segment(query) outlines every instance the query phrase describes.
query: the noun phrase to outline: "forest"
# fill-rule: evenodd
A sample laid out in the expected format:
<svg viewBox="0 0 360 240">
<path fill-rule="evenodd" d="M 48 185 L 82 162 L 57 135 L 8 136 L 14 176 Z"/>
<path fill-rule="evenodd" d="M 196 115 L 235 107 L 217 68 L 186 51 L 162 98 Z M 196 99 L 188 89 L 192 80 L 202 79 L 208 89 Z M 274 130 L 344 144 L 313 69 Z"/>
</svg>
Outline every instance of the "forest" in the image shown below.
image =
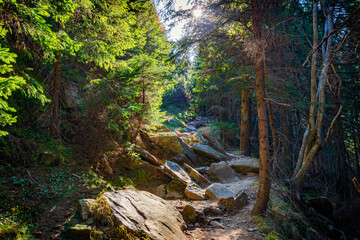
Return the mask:
<svg viewBox="0 0 360 240">
<path fill-rule="evenodd" d="M 4 0 L 0 0 L 0 239 L 145 239 L 168 240 L 308 239 L 356 240 L 360 236 L 360 0 Z"/>
</svg>

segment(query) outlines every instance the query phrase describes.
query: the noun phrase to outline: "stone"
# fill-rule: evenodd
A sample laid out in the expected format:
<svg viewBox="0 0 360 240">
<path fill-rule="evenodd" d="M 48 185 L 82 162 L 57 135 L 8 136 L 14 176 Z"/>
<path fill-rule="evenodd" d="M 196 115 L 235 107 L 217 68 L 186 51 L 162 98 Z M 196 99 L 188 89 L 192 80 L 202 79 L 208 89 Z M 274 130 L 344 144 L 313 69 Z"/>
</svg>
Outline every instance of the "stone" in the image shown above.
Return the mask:
<svg viewBox="0 0 360 240">
<path fill-rule="evenodd" d="M 162 124 L 158 126 L 157 127 L 157 131 L 160 132 L 171 132 L 171 131 L 166 125 Z"/>
<path fill-rule="evenodd" d="M 206 216 L 220 216 L 224 213 L 218 208 L 216 208 L 211 206 L 209 207 L 205 207 L 202 211 L 202 213 Z"/>
<path fill-rule="evenodd" d="M 186 219 L 190 221 L 191 223 L 195 223 L 196 221 L 196 212 L 194 208 L 190 205 L 185 205 L 182 211 L 182 215 L 186 217 Z"/>
<path fill-rule="evenodd" d="M 235 197 L 236 195 L 236 193 L 232 191 L 223 185 L 218 183 L 213 183 L 206 189 L 205 194 L 207 196 L 210 198 L 215 199 L 226 198 L 231 197 Z"/>
<path fill-rule="evenodd" d="M 198 167 L 194 169 L 197 170 L 199 173 L 204 174 L 208 174 L 208 170 L 211 168 L 207 166 L 202 166 L 204 167 Z"/>
<path fill-rule="evenodd" d="M 143 141 L 141 137 L 141 134 L 138 134 L 135 139 L 135 144 L 136 146 L 141 148 L 146 149 L 145 143 Z"/>
<path fill-rule="evenodd" d="M 175 154 L 184 153 L 182 146 L 180 144 L 179 138 L 175 133 L 171 132 L 156 132 L 156 133 L 149 135 L 149 139 L 157 145 Z"/>
<path fill-rule="evenodd" d="M 229 197 L 227 198 L 220 198 L 217 203 L 219 208 L 224 210 L 228 212 L 231 212 L 236 210 L 236 206 L 235 201 L 233 197 Z"/>
<path fill-rule="evenodd" d="M 178 179 L 181 182 L 186 185 L 190 183 L 191 182 L 191 178 L 190 177 L 183 168 L 180 167 L 177 163 L 169 161 L 166 161 L 164 165 L 164 170 L 170 177 L 174 179 Z"/>
<path fill-rule="evenodd" d="M 230 166 L 227 162 L 221 161 L 223 162 L 216 163 L 212 163 L 208 172 L 210 174 L 214 176 L 223 183 L 239 182 L 239 179 L 236 174 L 236 173 Z"/>
<path fill-rule="evenodd" d="M 71 239 L 82 240 L 86 240 L 90 239 L 91 232 L 92 230 L 91 226 L 86 225 L 82 224 L 76 224 L 75 226 L 69 227 L 69 228 L 65 230 L 64 235 L 67 237 Z"/>
<path fill-rule="evenodd" d="M 155 194 L 160 197 L 162 198 L 169 199 L 176 199 L 183 198 L 184 196 L 184 194 L 176 191 L 174 190 L 170 191 L 170 187 L 165 186 L 167 185 L 161 184 L 156 189 Z"/>
<path fill-rule="evenodd" d="M 211 220 L 210 225 L 216 228 L 224 228 L 224 227 L 220 222 L 216 221 L 212 221 Z"/>
<path fill-rule="evenodd" d="M 308 206 L 313 208 L 326 217 L 331 218 L 333 214 L 334 208 L 331 202 L 328 198 L 321 196 L 321 197 L 310 199 L 306 202 Z"/>
<path fill-rule="evenodd" d="M 41 153 L 38 158 L 38 161 L 42 164 L 48 167 L 53 166 L 59 165 L 60 163 L 60 159 L 56 157 L 56 155 L 50 152 L 46 151 L 42 153 Z"/>
<path fill-rule="evenodd" d="M 184 163 L 184 167 L 189 173 L 190 178 L 202 187 L 206 187 L 210 185 L 211 183 L 210 181 L 201 174 L 195 169 L 188 165 L 189 164 Z"/>
<path fill-rule="evenodd" d="M 91 205 L 96 201 L 93 199 L 79 199 L 77 205 L 77 210 L 80 216 L 80 219 L 84 221 L 87 220 L 90 214 L 90 209 Z"/>
<path fill-rule="evenodd" d="M 146 150 L 142 148 L 135 146 L 134 145 L 133 150 L 138 153 L 139 153 L 141 157 L 145 159 L 145 160 L 153 165 L 157 166 L 161 166 L 162 164 L 157 160 L 155 156 L 154 156 Z"/>
<path fill-rule="evenodd" d="M 151 164 L 141 159 L 135 158 L 137 159 L 132 159 L 130 160 L 126 159 L 122 159 L 122 161 L 120 161 L 121 164 L 124 168 L 135 172 L 139 169 L 143 170 L 151 176 L 155 178 L 166 182 L 172 179 L 167 175 L 169 174 L 165 174 L 163 165 L 158 167 Z"/>
<path fill-rule="evenodd" d="M 236 209 L 240 209 L 247 205 L 249 203 L 249 199 L 247 193 L 246 195 L 245 191 L 240 191 L 237 195 L 234 200 L 235 201 L 235 205 Z"/>
<path fill-rule="evenodd" d="M 81 87 L 71 80 L 65 80 L 62 85 L 63 86 L 63 90 L 64 98 L 62 98 L 62 103 L 63 103 L 65 108 L 75 108 L 82 102 L 81 91 Z"/>
<path fill-rule="evenodd" d="M 188 165 L 195 166 L 197 165 L 197 157 L 196 157 L 194 152 L 183 140 L 179 139 L 180 144 L 182 148 L 184 154 L 190 159 L 191 163 Z"/>
<path fill-rule="evenodd" d="M 117 224 L 122 225 L 132 231 L 139 231 L 149 235 L 150 238 L 159 240 L 176 239 L 182 240 L 187 238 L 183 231 L 187 227 L 180 212 L 173 206 L 161 198 L 148 192 L 131 189 L 126 189 L 113 192 L 104 193 L 110 208 L 111 212 L 116 219 Z"/>
<path fill-rule="evenodd" d="M 219 161 L 226 160 L 226 156 L 223 154 L 217 151 L 211 147 L 210 146 L 197 143 L 193 145 L 193 148 L 194 152 L 195 152 L 206 157 Z"/>
<path fill-rule="evenodd" d="M 243 156 L 245 157 L 236 158 L 229 161 L 228 162 L 228 163 L 236 172 L 241 173 L 258 173 L 259 171 L 259 163 L 258 159 L 247 157 Z"/>
<path fill-rule="evenodd" d="M 244 190 L 250 189 L 254 187 L 254 184 L 257 180 L 258 182 L 258 177 L 244 177 L 246 178 L 242 178 L 238 181 L 236 182 L 226 183 L 227 184 L 219 183 L 218 184 L 222 185 L 232 191 L 238 194 L 240 192 Z"/>
<path fill-rule="evenodd" d="M 195 184 L 195 183 L 192 182 L 188 184 L 185 190 L 185 195 L 188 199 L 195 200 L 205 200 L 205 190 L 200 188 L 200 187 Z"/>
<path fill-rule="evenodd" d="M 187 155 L 180 153 L 182 154 L 177 154 L 177 155 L 171 158 L 171 161 L 176 163 L 180 165 L 181 166 L 185 163 L 189 162 L 190 160 L 185 156 Z"/>
</svg>

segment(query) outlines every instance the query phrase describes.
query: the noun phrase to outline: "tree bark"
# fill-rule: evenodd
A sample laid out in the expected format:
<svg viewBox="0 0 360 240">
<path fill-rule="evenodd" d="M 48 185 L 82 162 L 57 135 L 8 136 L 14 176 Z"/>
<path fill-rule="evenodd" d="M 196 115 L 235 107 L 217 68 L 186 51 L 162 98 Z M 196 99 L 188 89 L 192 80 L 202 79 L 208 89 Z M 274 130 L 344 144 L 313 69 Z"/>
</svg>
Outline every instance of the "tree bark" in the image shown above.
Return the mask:
<svg viewBox="0 0 360 240">
<path fill-rule="evenodd" d="M 323 44 L 323 58 L 324 60 L 322 66 L 321 73 L 316 93 L 314 88 L 313 75 L 311 81 L 311 94 L 312 102 L 310 110 L 309 125 L 310 132 L 308 138 L 303 159 L 302 158 L 302 162 L 300 158 L 300 152 L 298 161 L 297 168 L 293 176 L 293 181 L 295 189 L 299 192 L 302 187 L 304 181 L 307 173 L 315 156 L 324 144 L 325 144 L 326 140 L 322 142 L 322 136 L 321 136 L 323 125 L 323 121 L 325 109 L 325 84 L 328 80 L 328 76 L 330 61 L 332 55 L 331 53 L 332 41 L 333 35 L 327 36 L 333 31 L 333 23 L 332 14 L 330 10 L 324 6 L 324 3 L 322 2 L 323 7 L 325 10 L 326 16 L 326 20 L 324 28 L 324 38 L 328 38 Z M 317 16 L 316 7 L 317 9 L 316 1 L 314 1 L 313 10 L 314 25 L 317 26 Z M 315 99 L 318 98 L 318 105 L 319 103 L 317 114 L 315 119 L 315 110 L 313 111 L 311 110 L 316 108 L 313 99 L 315 93 Z M 317 36 L 317 31 L 315 27 L 314 28 L 314 46 L 318 46 L 315 43 L 315 36 Z M 312 71 L 314 66 L 316 65 L 312 65 Z M 316 122 L 314 126 L 314 124 L 316 118 Z M 331 125 L 329 129 L 331 131 Z"/>
<path fill-rule="evenodd" d="M 61 71 L 61 56 L 58 52 L 58 54 L 56 54 L 56 60 L 54 68 L 53 88 L 52 97 L 52 107 L 51 118 L 50 133 L 53 138 L 59 138 L 60 136 L 59 121 L 59 105 L 60 91 Z"/>
<path fill-rule="evenodd" d="M 55 54 L 56 61 L 54 67 L 54 78 L 53 78 L 52 105 L 51 120 L 50 127 L 50 135 L 54 138 L 60 138 L 59 116 L 60 91 L 61 77 L 61 56 L 60 52 Z M 62 26 L 60 21 L 59 20 L 58 27 L 58 31 L 61 31 Z"/>
<path fill-rule="evenodd" d="M 241 116 L 240 137 L 240 152 L 246 156 L 250 156 L 250 139 L 251 119 L 251 106 L 250 89 L 246 87 L 245 87 L 243 88 L 242 89 L 241 110 Z"/>
<path fill-rule="evenodd" d="M 264 66 L 263 47 L 261 43 L 262 38 L 261 33 L 261 28 L 260 23 L 262 15 L 261 8 L 260 4 L 258 0 L 251 0 L 251 10 L 253 30 L 255 46 L 255 76 L 256 84 L 257 106 L 258 117 L 259 137 L 259 151 L 260 155 L 259 174 L 259 187 L 256 201 L 251 213 L 253 215 L 258 215 L 266 210 L 269 197 L 270 188 L 271 184 L 270 179 L 269 141 L 268 134 L 268 128 L 265 98 L 265 75 Z"/>
</svg>

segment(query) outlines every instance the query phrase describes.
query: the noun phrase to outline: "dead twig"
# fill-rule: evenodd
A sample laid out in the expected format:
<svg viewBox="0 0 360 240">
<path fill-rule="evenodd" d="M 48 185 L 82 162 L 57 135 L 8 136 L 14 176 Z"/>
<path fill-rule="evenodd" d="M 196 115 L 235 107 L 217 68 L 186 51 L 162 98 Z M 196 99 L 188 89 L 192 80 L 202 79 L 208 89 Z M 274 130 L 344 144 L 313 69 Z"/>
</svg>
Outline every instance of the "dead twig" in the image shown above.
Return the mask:
<svg viewBox="0 0 360 240">
<path fill-rule="evenodd" d="M 33 178 L 28 170 L 27 169 L 27 173 L 31 183 L 35 183 L 37 185 L 41 188 L 45 188 L 42 186 L 34 179 Z"/>
</svg>

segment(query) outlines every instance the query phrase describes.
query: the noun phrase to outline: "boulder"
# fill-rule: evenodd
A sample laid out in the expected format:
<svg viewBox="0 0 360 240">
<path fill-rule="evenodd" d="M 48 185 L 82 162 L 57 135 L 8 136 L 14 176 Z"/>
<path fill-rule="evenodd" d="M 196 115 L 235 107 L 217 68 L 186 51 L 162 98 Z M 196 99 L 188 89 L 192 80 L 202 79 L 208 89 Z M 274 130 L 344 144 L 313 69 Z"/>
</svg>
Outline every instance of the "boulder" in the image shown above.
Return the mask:
<svg viewBox="0 0 360 240">
<path fill-rule="evenodd" d="M 180 167 L 177 163 L 169 161 L 166 161 L 164 166 L 164 170 L 166 174 L 168 174 L 171 178 L 176 179 L 177 179 L 181 182 L 186 185 L 191 182 L 191 178 L 190 177 L 183 168 Z"/>
<path fill-rule="evenodd" d="M 80 216 L 80 219 L 84 221 L 87 220 L 90 214 L 90 209 L 91 205 L 96 201 L 93 199 L 80 199 L 79 201 L 78 199 L 77 210 Z"/>
<path fill-rule="evenodd" d="M 42 164 L 48 167 L 53 166 L 59 165 L 60 163 L 60 159 L 56 157 L 56 155 L 50 152 L 46 151 L 42 153 L 41 153 L 38 158 L 38 161 Z"/>
<path fill-rule="evenodd" d="M 214 183 L 208 187 L 205 192 L 205 195 L 209 197 L 209 198 L 216 199 L 232 197 L 236 197 L 236 193 L 229 189 L 225 186 L 223 184 L 215 183 Z"/>
<path fill-rule="evenodd" d="M 178 154 L 172 158 L 171 157 L 171 161 L 176 163 L 180 165 L 181 166 L 185 163 L 192 164 L 186 155 L 181 153 L 182 154 Z"/>
<path fill-rule="evenodd" d="M 240 209 L 247 205 L 249 203 L 249 199 L 247 193 L 246 195 L 245 191 L 240 191 L 237 195 L 234 200 L 235 200 L 235 203 L 236 209 Z"/>
<path fill-rule="evenodd" d="M 333 214 L 334 208 L 330 200 L 327 198 L 323 196 L 319 197 L 307 200 L 307 204 L 308 206 L 313 208 L 323 215 L 328 218 L 331 218 Z"/>
<path fill-rule="evenodd" d="M 241 173 L 258 173 L 259 171 L 259 163 L 258 159 L 247 157 L 242 157 L 234 159 L 228 162 L 229 164 L 236 172 Z"/>
<path fill-rule="evenodd" d="M 206 157 L 219 161 L 221 161 L 226 159 L 226 155 L 223 154 L 217 151 L 211 147 L 210 146 L 197 143 L 193 145 L 193 150 L 197 153 Z"/>
<path fill-rule="evenodd" d="M 81 90 L 80 92 L 81 87 L 79 86 L 74 82 L 70 80 L 65 80 L 62 85 L 63 86 L 63 90 L 64 98 L 62 98 L 62 103 L 63 103 L 65 108 L 76 108 L 82 101 Z"/>
<path fill-rule="evenodd" d="M 157 133 L 149 135 L 149 139 L 155 144 L 168 151 L 174 154 L 178 154 L 182 153 L 186 155 L 190 160 L 192 165 L 194 166 L 196 162 L 196 157 L 192 149 L 178 137 L 175 133 L 171 132 L 157 132 Z"/>
<path fill-rule="evenodd" d="M 186 229 L 186 225 L 181 214 L 176 208 L 157 196 L 148 192 L 130 189 L 104 193 L 112 213 L 116 219 L 118 224 L 122 224 L 127 228 L 133 231 L 143 232 L 144 234 L 148 234 L 151 239 L 163 240 L 172 239 L 188 239 L 182 230 Z"/>
<path fill-rule="evenodd" d="M 194 169 L 197 170 L 199 173 L 204 174 L 208 174 L 208 170 L 211 168 L 207 166 L 202 166 L 204 167 L 198 167 Z"/>
<path fill-rule="evenodd" d="M 205 190 L 202 189 L 197 185 L 194 183 L 192 182 L 188 184 L 185 190 L 185 195 L 188 199 L 197 200 L 205 200 Z"/>
<path fill-rule="evenodd" d="M 178 192 L 174 190 L 171 190 L 171 188 L 163 184 L 160 184 L 156 189 L 156 190 L 155 194 L 160 197 L 162 198 L 169 199 L 177 199 L 182 198 L 184 197 L 184 193 Z"/>
<path fill-rule="evenodd" d="M 171 131 L 166 125 L 162 124 L 158 126 L 157 127 L 157 131 L 160 132 L 171 132 Z"/>
<path fill-rule="evenodd" d="M 141 148 L 146 149 L 145 143 L 143 141 L 141 137 L 141 134 L 138 134 L 135 139 L 134 141 L 136 146 Z"/>
<path fill-rule="evenodd" d="M 221 161 L 223 162 L 216 163 L 212 163 L 208 172 L 208 173 L 212 175 L 222 182 L 225 183 L 237 182 L 240 180 L 239 179 L 236 174 L 236 173 L 230 166 L 227 162 Z"/>
<path fill-rule="evenodd" d="M 229 212 L 235 211 L 240 209 L 247 205 L 249 203 L 247 194 L 243 191 L 242 191 L 234 198 L 235 197 L 222 198 L 218 200 L 218 205 L 220 209 L 223 209 Z"/>
<path fill-rule="evenodd" d="M 179 138 L 175 133 L 171 132 L 156 132 L 156 133 L 149 135 L 149 139 L 155 144 L 173 153 L 179 154 L 177 153 L 183 153 L 183 150 L 181 145 L 180 144 Z"/>
<path fill-rule="evenodd" d="M 189 158 L 191 162 L 190 165 L 192 166 L 196 166 L 197 164 L 197 159 L 195 155 L 193 150 L 185 143 L 180 139 L 179 140 L 180 144 L 182 148 L 184 154 Z"/>
<path fill-rule="evenodd" d="M 226 198 L 220 198 L 217 203 L 219 208 L 224 210 L 228 212 L 232 212 L 232 211 L 236 210 L 236 206 L 235 201 L 233 197 L 230 197 Z"/>
<path fill-rule="evenodd" d="M 138 153 L 139 153 L 141 157 L 145 159 L 145 160 L 153 165 L 157 166 L 161 166 L 162 164 L 157 160 L 155 156 L 154 156 L 146 150 L 142 148 L 135 146 L 134 145 L 133 150 Z"/>
<path fill-rule="evenodd" d="M 194 223 L 196 222 L 196 212 L 193 206 L 189 205 L 185 205 L 182 211 L 182 214 L 189 222 Z"/>
<path fill-rule="evenodd" d="M 86 240 L 91 239 L 90 237 L 92 230 L 91 226 L 80 224 L 76 224 L 75 226 L 69 227 L 69 228 L 65 230 L 64 234 L 67 238 L 77 240 Z"/>
<path fill-rule="evenodd" d="M 219 183 L 220 184 L 234 192 L 238 194 L 239 193 L 244 190 L 250 189 L 254 187 L 254 184 L 257 180 L 258 182 L 258 177 L 244 177 L 246 178 L 241 178 L 239 181 L 230 183 L 223 184 Z"/>
<path fill-rule="evenodd" d="M 209 180 L 207 179 L 195 169 L 190 166 L 189 165 L 185 163 L 183 166 L 188 171 L 190 178 L 202 187 L 206 187 L 210 185 L 211 184 Z"/>
<path fill-rule="evenodd" d="M 223 215 L 223 213 L 219 208 L 210 206 L 211 207 L 205 207 L 202 211 L 202 213 L 206 216 L 219 216 Z"/>
<path fill-rule="evenodd" d="M 137 169 L 141 169 L 143 170 L 151 176 L 164 181 L 166 182 L 172 179 L 164 172 L 164 168 L 163 165 L 158 167 L 151 164 L 141 159 L 134 159 L 136 160 L 130 159 L 122 159 L 121 163 L 123 167 L 127 169 L 135 172 Z"/>
</svg>

